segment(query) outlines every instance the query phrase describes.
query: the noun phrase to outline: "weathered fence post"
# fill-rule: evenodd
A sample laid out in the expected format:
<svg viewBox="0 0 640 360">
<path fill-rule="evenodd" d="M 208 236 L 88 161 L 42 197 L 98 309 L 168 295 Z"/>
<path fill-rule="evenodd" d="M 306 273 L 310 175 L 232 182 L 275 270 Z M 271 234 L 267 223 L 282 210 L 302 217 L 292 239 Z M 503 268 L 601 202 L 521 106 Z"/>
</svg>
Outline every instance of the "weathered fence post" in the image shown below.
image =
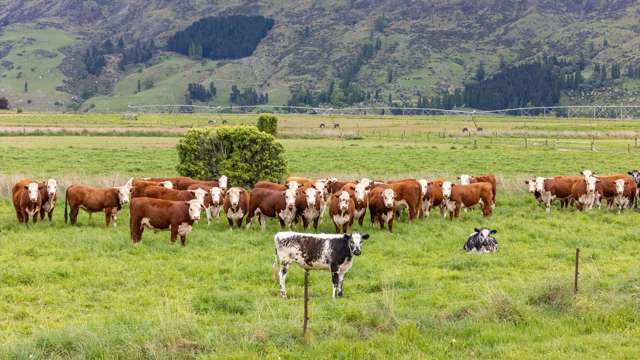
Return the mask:
<svg viewBox="0 0 640 360">
<path fill-rule="evenodd" d="M 635 139 L 635 143 L 634 147 L 638 147 L 638 138 L 636 135 Z"/>
<path fill-rule="evenodd" d="M 524 141 L 525 148 L 528 148 L 528 141 L 527 134 L 525 134 Z"/>
<path fill-rule="evenodd" d="M 580 249 L 576 247 L 575 264 L 574 283 L 574 295 L 578 293 L 579 270 L 579 263 Z"/>
<path fill-rule="evenodd" d="M 307 334 L 308 322 L 309 318 L 308 313 L 308 287 L 309 271 L 305 269 L 304 278 L 304 308 L 303 329 L 303 337 L 306 342 L 308 339 Z"/>
</svg>

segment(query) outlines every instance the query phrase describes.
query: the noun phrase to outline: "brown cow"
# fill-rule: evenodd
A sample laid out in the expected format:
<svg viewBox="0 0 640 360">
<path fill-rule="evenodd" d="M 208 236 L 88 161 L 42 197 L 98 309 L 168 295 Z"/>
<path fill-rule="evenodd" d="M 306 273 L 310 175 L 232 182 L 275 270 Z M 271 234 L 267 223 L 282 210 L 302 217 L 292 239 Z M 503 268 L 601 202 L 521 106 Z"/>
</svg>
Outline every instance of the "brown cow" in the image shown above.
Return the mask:
<svg viewBox="0 0 640 360">
<path fill-rule="evenodd" d="M 303 187 L 298 189 L 296 193 L 296 218 L 302 218 L 303 226 L 305 230 L 308 229 L 309 224 L 313 223 L 314 229 L 316 232 L 318 227 L 318 222 L 322 214 L 323 198 L 322 192 L 318 190 L 314 187 L 310 186 L 311 187 Z"/>
<path fill-rule="evenodd" d="M 295 181 L 288 182 L 287 184 L 282 184 L 276 183 L 269 181 L 259 181 L 254 185 L 254 189 L 260 188 L 262 189 L 266 189 L 280 191 L 284 191 L 288 189 L 291 189 L 296 190 L 299 188 L 299 184 Z"/>
<path fill-rule="evenodd" d="M 153 181 L 141 179 L 134 179 L 132 183 L 134 189 L 140 189 L 144 188 L 148 186 L 161 186 L 172 189 L 174 188 L 173 183 L 170 181 Z"/>
<path fill-rule="evenodd" d="M 342 190 L 333 194 L 330 200 L 329 209 L 329 215 L 335 226 L 336 233 L 340 233 L 341 229 L 344 234 L 349 232 L 349 227 L 354 223 L 355 203 L 348 191 Z"/>
<path fill-rule="evenodd" d="M 391 188 L 374 187 L 370 192 L 369 197 L 369 210 L 372 224 L 379 223 L 381 229 L 384 229 L 384 225 L 388 224 L 389 231 L 392 232 L 396 206 L 395 201 L 395 191 Z"/>
<path fill-rule="evenodd" d="M 104 211 L 107 228 L 113 220 L 113 227 L 116 227 L 117 214 L 124 204 L 129 203 L 129 197 L 132 184 L 132 178 L 124 186 L 107 188 L 96 188 L 83 185 L 73 185 L 67 188 L 66 193 L 64 218 L 66 223 L 68 219 L 67 208 L 70 207 L 70 216 L 72 225 L 76 225 L 79 209 L 82 209 L 89 213 Z"/>
<path fill-rule="evenodd" d="M 50 179 L 43 183 L 43 188 L 40 192 L 42 199 L 42 204 L 40 212 L 40 217 L 42 221 L 46 213 L 48 217 L 49 221 L 52 221 L 52 217 L 55 207 L 57 200 L 57 181 L 54 179 Z"/>
<path fill-rule="evenodd" d="M 37 222 L 38 213 L 41 211 L 42 201 L 41 192 L 44 188 L 43 184 L 31 180 L 25 179 L 15 184 L 12 190 L 12 197 L 13 203 L 16 213 L 18 223 L 23 223 L 28 224 L 30 216 L 34 224 Z"/>
<path fill-rule="evenodd" d="M 296 198 L 296 190 L 292 189 L 281 191 L 259 188 L 255 188 L 250 192 L 249 207 L 246 223 L 249 229 L 252 222 L 253 216 L 257 216 L 263 232 L 266 227 L 265 217 L 278 218 L 282 228 L 289 227 L 295 218 L 296 212 L 295 202 Z"/>
<path fill-rule="evenodd" d="M 368 205 L 368 191 L 363 183 L 359 182 L 360 183 L 349 183 L 343 186 L 342 190 L 347 191 L 354 200 L 355 206 L 354 214 L 354 218 L 357 219 L 360 226 L 363 226 L 364 219 Z"/>
<path fill-rule="evenodd" d="M 637 186 L 635 180 L 625 179 L 619 179 L 615 181 L 616 187 L 616 195 L 613 201 L 613 206 L 618 209 L 618 214 L 620 214 L 623 209 L 633 206 L 636 199 L 637 190 Z"/>
<path fill-rule="evenodd" d="M 492 188 L 493 197 L 492 198 L 492 206 L 495 207 L 496 189 L 496 179 L 494 175 L 470 176 L 472 175 L 462 175 L 458 177 L 461 185 L 466 185 L 481 182 L 486 182 L 491 184 Z"/>
<path fill-rule="evenodd" d="M 569 202 L 571 198 L 573 185 L 584 178 L 584 176 L 557 176 L 552 178 L 544 178 L 540 177 L 536 178 L 536 188 L 539 193 L 540 191 L 542 202 L 545 207 L 547 212 L 550 212 L 550 206 L 553 199 L 559 199 L 561 204 L 561 208 L 565 208 L 569 206 Z"/>
<path fill-rule="evenodd" d="M 441 205 L 443 200 L 442 189 L 443 179 L 437 179 L 427 183 L 426 193 L 424 197 L 424 203 L 423 205 L 424 211 L 427 217 L 430 216 L 431 210 L 435 207 L 440 208 L 441 216 L 443 216 L 443 212 L 444 210 Z"/>
<path fill-rule="evenodd" d="M 191 184 L 187 190 L 192 190 L 201 189 L 207 192 L 205 203 L 205 213 L 207 217 L 207 224 L 210 224 L 212 219 L 218 218 L 224 202 L 225 191 L 219 187 L 214 187 L 206 185 L 200 184 Z"/>
<path fill-rule="evenodd" d="M 599 181 L 596 187 L 597 196 L 596 205 L 601 206 L 602 200 L 606 200 L 607 204 L 607 208 L 612 208 L 614 199 L 617 193 L 616 190 L 616 186 L 615 181 L 621 179 L 627 181 L 633 181 L 633 178 L 631 176 L 624 174 L 616 174 L 618 175 L 604 176 L 595 176 Z"/>
<path fill-rule="evenodd" d="M 461 185 L 453 184 L 446 180 L 442 185 L 443 200 L 441 205 L 444 209 L 444 216 L 449 215 L 451 220 L 458 217 L 460 209 L 466 207 L 471 207 L 477 205 L 482 201 L 482 206 L 483 216 L 488 217 L 492 215 L 492 195 L 491 184 L 485 182 L 481 182 L 467 185 Z"/>
<path fill-rule="evenodd" d="M 187 201 L 175 201 L 144 197 L 132 198 L 130 209 L 130 230 L 131 238 L 134 244 L 141 242 L 142 235 L 145 227 L 154 231 L 165 230 L 170 230 L 171 234 L 171 242 L 175 243 L 178 235 L 180 235 L 182 247 L 186 245 L 186 236 L 192 229 L 193 223 L 199 220 L 202 207 L 202 203 L 200 199 L 195 199 Z"/>
<path fill-rule="evenodd" d="M 213 187 L 219 187 L 226 190 L 228 183 L 228 179 L 224 174 L 217 179 L 206 181 L 193 179 L 189 177 L 183 176 L 176 177 L 170 178 L 147 178 L 143 180 L 162 182 L 169 181 L 173 183 L 175 189 L 180 190 L 187 190 L 190 186 L 194 184 L 198 184 L 205 185 Z"/>
<path fill-rule="evenodd" d="M 395 195 L 396 207 L 397 210 L 401 210 L 404 208 L 408 208 L 410 221 L 416 218 L 420 213 L 422 206 L 422 186 L 417 180 L 407 179 L 406 180 L 396 181 L 391 181 L 385 184 L 386 183 L 373 182 L 372 187 L 384 188 L 388 187 L 394 190 Z"/>
<path fill-rule="evenodd" d="M 572 192 L 571 199 L 575 205 L 578 210 L 583 211 L 592 209 L 595 203 L 596 199 L 596 184 L 599 180 L 592 176 L 588 176 L 578 181 L 573 184 L 571 192 Z"/>
<path fill-rule="evenodd" d="M 249 206 L 249 193 L 245 189 L 238 187 L 233 187 L 228 189 L 225 197 L 223 205 L 230 227 L 237 226 L 239 229 L 242 225 L 243 218 L 247 215 Z"/>
</svg>

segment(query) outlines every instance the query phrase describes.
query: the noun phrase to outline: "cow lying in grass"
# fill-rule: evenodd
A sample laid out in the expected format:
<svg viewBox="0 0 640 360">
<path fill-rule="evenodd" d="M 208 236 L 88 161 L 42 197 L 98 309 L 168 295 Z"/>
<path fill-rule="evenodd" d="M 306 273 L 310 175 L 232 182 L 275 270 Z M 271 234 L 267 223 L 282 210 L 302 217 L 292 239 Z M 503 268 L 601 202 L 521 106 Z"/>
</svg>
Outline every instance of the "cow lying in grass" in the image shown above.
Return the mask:
<svg viewBox="0 0 640 360">
<path fill-rule="evenodd" d="M 344 275 L 349 271 L 353 262 L 353 256 L 361 255 L 361 241 L 369 238 L 368 234 L 353 233 L 349 234 L 311 234 L 291 232 L 279 232 L 274 236 L 276 256 L 273 266 L 275 271 L 279 262 L 279 275 L 280 293 L 282 297 L 286 297 L 285 281 L 288 270 L 291 263 L 297 263 L 306 270 L 329 270 L 332 274 L 333 290 L 332 297 L 342 296 Z"/>
<path fill-rule="evenodd" d="M 483 252 L 493 252 L 497 251 L 498 245 L 497 241 L 494 237 L 490 236 L 498 232 L 495 230 L 491 230 L 487 228 L 476 228 L 472 234 L 471 233 L 464 246 L 464 250 L 468 252 L 475 251 L 482 253 Z"/>
</svg>

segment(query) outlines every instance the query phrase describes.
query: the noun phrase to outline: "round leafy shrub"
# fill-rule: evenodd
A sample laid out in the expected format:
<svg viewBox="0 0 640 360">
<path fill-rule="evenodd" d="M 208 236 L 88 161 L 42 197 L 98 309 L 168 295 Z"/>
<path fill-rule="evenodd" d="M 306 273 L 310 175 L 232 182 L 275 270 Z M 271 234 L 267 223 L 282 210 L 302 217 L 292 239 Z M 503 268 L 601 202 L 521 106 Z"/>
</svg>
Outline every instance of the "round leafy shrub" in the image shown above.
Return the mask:
<svg viewBox="0 0 640 360">
<path fill-rule="evenodd" d="M 201 179 L 210 179 L 225 174 L 233 185 L 253 186 L 259 180 L 279 181 L 287 174 L 287 164 L 283 154 L 284 150 L 282 145 L 276 141 L 273 136 L 257 129 L 252 126 L 233 126 L 235 127 L 203 128 L 193 128 L 188 130 L 177 146 L 179 161 L 176 169 L 181 175 Z"/>
<path fill-rule="evenodd" d="M 261 114 L 257 121 L 257 128 L 261 131 L 268 133 L 272 135 L 276 135 L 277 131 L 277 127 L 278 119 L 274 115 L 266 114 Z"/>
</svg>

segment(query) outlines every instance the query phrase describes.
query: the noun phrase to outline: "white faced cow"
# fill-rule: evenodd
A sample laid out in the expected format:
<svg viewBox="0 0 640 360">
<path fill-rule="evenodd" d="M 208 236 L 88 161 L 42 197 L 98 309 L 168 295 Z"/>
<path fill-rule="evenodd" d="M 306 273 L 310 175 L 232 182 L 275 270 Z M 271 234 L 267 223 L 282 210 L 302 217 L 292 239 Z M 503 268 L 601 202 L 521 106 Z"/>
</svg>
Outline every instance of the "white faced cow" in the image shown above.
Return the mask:
<svg viewBox="0 0 640 360">
<path fill-rule="evenodd" d="M 208 209 L 207 216 L 207 220 L 209 224 L 210 222 L 211 218 L 218 218 L 224 201 L 224 190 L 219 187 L 213 187 L 210 189 L 211 199 L 211 204 Z"/>
<path fill-rule="evenodd" d="M 286 290 L 285 285 L 287 272 L 291 263 L 297 263 L 306 270 L 329 270 L 332 274 L 333 292 L 331 297 L 342 296 L 344 275 L 349 271 L 353 262 L 353 256 L 361 255 L 361 241 L 370 238 L 368 234 L 355 233 L 351 234 L 311 234 L 291 232 L 279 232 L 274 236 L 275 250 L 274 273 L 279 263 L 279 275 L 280 293 L 282 297 L 286 297 Z"/>
<path fill-rule="evenodd" d="M 480 253 L 487 252 L 494 252 L 498 249 L 498 244 L 495 238 L 490 235 L 497 233 L 497 230 L 491 230 L 487 228 L 476 228 L 466 241 L 464 246 L 464 250 L 468 252 L 475 251 Z"/>
</svg>

